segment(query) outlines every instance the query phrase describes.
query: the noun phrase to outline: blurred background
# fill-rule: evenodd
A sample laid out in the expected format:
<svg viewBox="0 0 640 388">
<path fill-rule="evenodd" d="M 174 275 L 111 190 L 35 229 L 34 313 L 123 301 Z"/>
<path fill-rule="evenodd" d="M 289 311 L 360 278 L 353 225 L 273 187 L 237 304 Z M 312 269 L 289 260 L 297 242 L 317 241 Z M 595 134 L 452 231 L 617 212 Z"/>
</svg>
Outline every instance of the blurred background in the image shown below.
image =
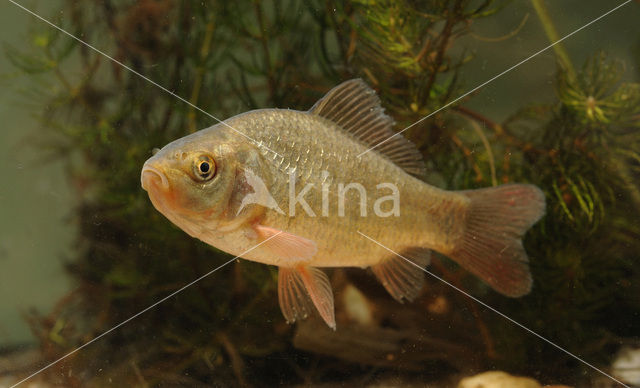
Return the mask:
<svg viewBox="0 0 640 388">
<path fill-rule="evenodd" d="M 27 364 L 33 369 L 83 343 L 223 262 L 225 255 L 192 240 L 155 213 L 138 183 L 138 170 L 152 148 L 215 122 L 109 61 L 101 58 L 10 2 L 0 4 L 3 52 L 0 58 L 0 178 L 0 348 L 9 360 L 15 352 L 39 348 L 43 358 Z M 533 2 L 467 1 L 411 1 L 388 4 L 378 2 L 254 1 L 234 6 L 212 3 L 145 0 L 136 1 L 20 1 L 25 6 L 220 118 L 260 107 L 306 109 L 330 87 L 348 78 L 362 77 L 379 91 L 388 112 L 404 127 L 549 45 L 550 37 Z M 525 180 L 540 185 L 550 197 L 547 222 L 537 228 L 526 244 L 533 257 L 548 257 L 534 270 L 535 294 L 518 301 L 506 300 L 459 274 L 448 262 L 434 268 L 439 275 L 460 280 L 465 289 L 511 316 L 608 370 L 619 348 L 638 345 L 637 255 L 632 254 L 638 234 L 628 220 L 639 212 L 631 182 L 637 174 L 638 155 L 628 155 L 629 174 L 614 183 L 598 181 L 597 165 L 616 170 L 621 160 L 595 159 L 584 166 L 590 152 L 561 148 L 569 137 L 571 145 L 585 133 L 614 133 L 630 145 L 638 140 L 626 137 L 638 124 L 638 112 L 632 109 L 637 84 L 606 106 L 603 120 L 570 113 L 576 89 L 598 91 L 596 80 L 612 87 L 601 96 L 614 94 L 619 82 L 638 82 L 640 53 L 639 6 L 634 1 L 562 42 L 574 69 L 567 69 L 555 50 L 548 49 L 457 103 L 463 111 L 446 110 L 406 134 L 419 145 L 429 163 L 432 183 L 451 189 L 488 186 L 491 182 L 485 147 L 467 118 L 481 123 L 495 149 L 499 182 Z M 359 359 L 359 354 L 334 359 L 336 349 L 324 348 L 312 339 L 319 327 L 287 327 L 278 311 L 272 270 L 245 263 L 211 276 L 204 288 L 187 292 L 155 313 L 128 323 L 126 329 L 59 366 L 81 371 L 74 381 L 79 386 L 101 386 L 113 376 L 145 386 L 171 380 L 157 370 L 175 359 L 189 360 L 172 372 L 194 380 L 185 384 L 260 385 L 275 381 L 286 384 L 346 381 L 382 382 L 393 368 L 396 381 L 446 378 L 433 370 L 446 365 L 446 374 L 466 373 L 498 368 L 535 377 L 546 383 L 580 384 L 600 375 L 459 295 L 431 279 L 424 296 L 406 313 L 395 311 L 412 305 L 394 305 L 365 275 L 340 270 L 331 277 L 337 291 L 356 299 L 339 303 L 372 304 L 373 314 L 408 314 L 389 326 L 382 318 L 372 326 L 398 330 L 416 314 L 429 321 L 451 322 L 449 332 L 441 326 L 443 343 L 432 342 L 421 333 L 401 339 L 423 350 L 440 348 L 436 355 L 409 357 L 398 365 L 394 360 Z M 557 35 L 563 37 L 618 5 L 620 1 L 544 1 Z M 588 135 L 582 144 L 595 153 L 627 153 L 603 134 L 591 144 Z M 486 128 L 503 124 L 525 109 L 527 125 L 513 125 L 512 140 Z M 135 360 L 126 367 L 105 357 L 83 362 L 80 358 L 114 353 L 123 343 L 132 346 L 122 353 Z M 434 45 L 415 69 L 401 60 L 402 50 L 416 54 L 430 38 Z M 464 329 L 474 355 L 459 365 L 454 360 L 466 351 L 455 342 Z M 454 22 L 451 40 L 442 43 L 440 36 L 458 6 L 468 13 Z M 601 245 L 600 260 L 584 258 L 579 248 L 587 241 Z M 529 152 L 531 148 L 567 153 L 562 163 Z M 583 64 L 601 60 L 624 63 L 620 67 L 592 66 L 578 82 Z M 618 288 L 592 298 L 592 287 Z M 619 116 L 606 110 L 617 103 L 624 105 Z M 211 379 L 210 374 L 226 366 L 231 371 Z M 436 318 L 439 302 L 450 315 Z M 274 371 L 271 363 L 283 358 L 285 365 Z M 359 326 L 337 325 L 349 334 Z M 552 259 L 545 252 L 567 248 Z M 217 320 L 244 330 L 225 329 Z M 606 307 L 617 300 L 614 316 Z M 429 83 L 429 94 L 415 91 Z M 550 126 L 580 130 L 550 131 Z M 561 284 L 571 284 L 572 290 L 558 290 Z M 584 224 L 579 213 L 584 199 Z M 399 33 L 410 39 L 393 41 Z M 440 53 L 446 58 L 433 67 Z M 203 345 L 194 355 L 194 343 Z M 144 337 L 137 345 L 128 340 Z M 510 160 L 502 155 L 520 153 Z M 171 246 L 155 245 L 157 239 Z"/>
</svg>

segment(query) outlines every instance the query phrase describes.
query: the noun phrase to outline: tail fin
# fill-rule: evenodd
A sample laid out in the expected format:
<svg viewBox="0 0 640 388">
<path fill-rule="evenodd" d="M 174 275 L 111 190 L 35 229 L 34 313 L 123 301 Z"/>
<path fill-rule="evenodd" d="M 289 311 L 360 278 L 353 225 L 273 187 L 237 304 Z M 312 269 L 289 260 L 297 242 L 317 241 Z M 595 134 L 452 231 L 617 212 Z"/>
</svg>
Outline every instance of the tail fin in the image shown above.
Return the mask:
<svg viewBox="0 0 640 388">
<path fill-rule="evenodd" d="M 508 184 L 503 186 L 460 192 L 472 200 L 465 218 L 466 229 L 460 242 L 449 256 L 465 268 L 483 280 L 498 292 L 511 297 L 520 297 L 530 292 L 532 281 L 527 256 L 522 244 L 522 238 L 526 231 L 545 214 L 545 198 L 541 190 L 534 185 Z"/>
</svg>

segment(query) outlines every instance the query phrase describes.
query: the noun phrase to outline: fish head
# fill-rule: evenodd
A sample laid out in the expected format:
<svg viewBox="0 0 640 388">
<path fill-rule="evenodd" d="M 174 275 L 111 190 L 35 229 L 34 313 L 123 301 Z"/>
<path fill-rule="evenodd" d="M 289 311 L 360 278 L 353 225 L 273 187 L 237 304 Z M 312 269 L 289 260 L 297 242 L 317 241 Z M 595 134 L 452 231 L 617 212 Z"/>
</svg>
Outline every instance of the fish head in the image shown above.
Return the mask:
<svg viewBox="0 0 640 388">
<path fill-rule="evenodd" d="M 154 207 L 175 224 L 194 237 L 198 237 L 207 230 L 213 229 L 226 212 L 233 188 L 237 167 L 235 151 L 231 145 L 221 139 L 198 132 L 168 144 L 145 162 L 141 172 L 141 185 L 147 192 Z"/>
</svg>

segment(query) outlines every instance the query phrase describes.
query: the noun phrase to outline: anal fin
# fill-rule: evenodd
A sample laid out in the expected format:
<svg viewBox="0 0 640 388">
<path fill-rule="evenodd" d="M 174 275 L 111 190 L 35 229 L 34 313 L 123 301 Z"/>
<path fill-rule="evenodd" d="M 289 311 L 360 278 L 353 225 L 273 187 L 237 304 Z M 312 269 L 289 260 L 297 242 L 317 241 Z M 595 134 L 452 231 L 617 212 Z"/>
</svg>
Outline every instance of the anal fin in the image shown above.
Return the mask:
<svg viewBox="0 0 640 388">
<path fill-rule="evenodd" d="M 336 326 L 335 320 L 333 295 L 329 280 L 325 273 L 316 268 L 305 266 L 299 266 L 295 267 L 279 267 L 278 282 L 278 293 L 281 310 L 288 323 L 292 323 L 299 319 L 304 319 L 310 314 L 314 305 L 320 315 L 329 327 L 335 330 Z"/>
<path fill-rule="evenodd" d="M 417 297 L 424 284 L 424 277 L 423 268 L 427 266 L 430 262 L 430 250 L 422 248 L 409 248 L 402 251 L 401 256 L 392 256 L 378 264 L 371 267 L 374 274 L 390 294 L 398 301 L 402 303 L 404 299 L 411 301 Z"/>
</svg>

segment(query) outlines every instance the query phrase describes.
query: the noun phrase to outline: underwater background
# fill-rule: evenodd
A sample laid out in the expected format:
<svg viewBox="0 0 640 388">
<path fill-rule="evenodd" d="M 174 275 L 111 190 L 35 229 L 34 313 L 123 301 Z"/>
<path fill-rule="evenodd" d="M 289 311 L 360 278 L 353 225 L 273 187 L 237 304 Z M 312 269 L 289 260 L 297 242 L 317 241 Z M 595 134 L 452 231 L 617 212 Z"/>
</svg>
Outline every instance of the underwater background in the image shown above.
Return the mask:
<svg viewBox="0 0 640 388">
<path fill-rule="evenodd" d="M 140 185 L 140 168 L 155 147 L 217 122 L 8 1 L 0 4 L 3 50 L 0 59 L 0 202 L 0 386 L 10 385 L 85 344 L 225 262 L 231 257 L 187 236 L 154 209 Z M 547 196 L 547 215 L 524 238 L 535 282 L 532 293 L 516 300 L 495 293 L 448 260 L 435 257 L 429 270 L 594 366 L 619 377 L 613 365 L 621 353 L 640 346 L 640 221 L 640 53 L 639 4 L 634 0 L 404 132 L 421 149 L 429 170 L 429 183 L 448 189 L 479 188 L 512 181 L 537 184 Z M 378 92 L 384 106 L 400 131 L 624 2 L 620 1 L 368 1 L 97 1 L 24 1 L 19 3 L 212 115 L 223 119 L 254 108 L 276 107 L 306 110 L 333 85 L 360 76 Z M 416 302 L 400 304 L 390 298 L 369 272 L 353 268 L 329 271 L 336 298 L 337 332 L 331 332 L 316 317 L 288 326 L 277 307 L 276 268 L 241 260 L 221 269 L 32 378 L 56 386 L 218 386 L 333 385 L 456 386 L 460 378 L 491 369 L 532 377 L 542 383 L 575 386 L 622 386 L 432 277 Z"/>
</svg>

